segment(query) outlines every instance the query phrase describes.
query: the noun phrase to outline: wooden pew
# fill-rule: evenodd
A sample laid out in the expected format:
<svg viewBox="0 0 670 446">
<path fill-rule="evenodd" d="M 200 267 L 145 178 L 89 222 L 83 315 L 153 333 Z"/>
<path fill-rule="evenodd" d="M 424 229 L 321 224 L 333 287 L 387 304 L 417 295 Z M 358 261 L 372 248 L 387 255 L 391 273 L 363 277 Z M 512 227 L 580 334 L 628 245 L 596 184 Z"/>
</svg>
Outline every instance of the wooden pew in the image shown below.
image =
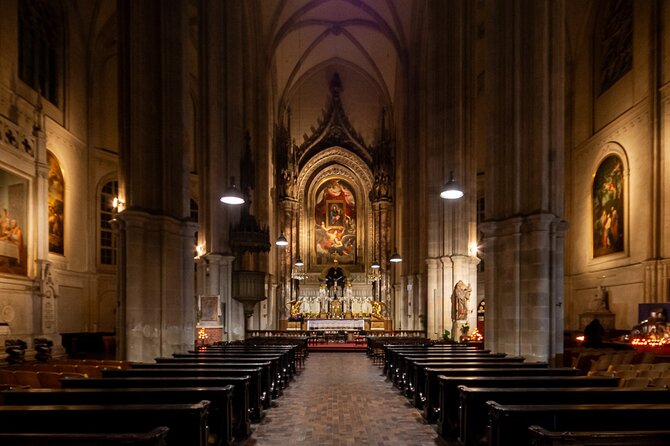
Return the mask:
<svg viewBox="0 0 670 446">
<path fill-rule="evenodd" d="M 262 393 L 261 397 L 264 409 L 269 409 L 271 400 L 274 393 L 274 383 L 272 379 L 271 366 L 270 362 L 221 363 L 220 363 L 178 362 L 180 363 L 135 363 L 131 365 L 130 369 L 209 369 L 232 368 L 242 369 L 251 368 L 261 368 L 261 389 Z"/>
<path fill-rule="evenodd" d="M 490 361 L 478 362 L 474 360 L 470 362 L 438 361 L 427 360 L 429 361 L 414 361 L 409 364 L 410 368 L 405 386 L 405 393 L 413 402 L 416 408 L 423 408 L 426 392 L 425 385 L 425 369 L 430 368 L 434 369 L 441 368 L 447 368 L 451 369 L 456 368 L 530 368 L 537 369 L 548 368 L 548 364 L 537 362 L 505 361 Z"/>
<path fill-rule="evenodd" d="M 554 387 L 558 388 L 577 387 L 598 387 L 615 388 L 618 384 L 618 379 L 611 377 L 562 376 L 477 376 L 449 377 L 438 375 L 439 399 L 439 409 L 438 418 L 444 412 L 453 413 L 453 406 L 459 404 L 460 398 L 460 386 L 488 388 L 547 388 Z M 444 426 L 444 419 L 441 424 Z"/>
<path fill-rule="evenodd" d="M 169 430 L 166 426 L 162 426 L 145 433 L 0 433 L 0 443 L 4 446 L 113 446 L 166 446 L 166 438 Z"/>
<path fill-rule="evenodd" d="M 419 353 L 414 352 L 398 354 L 393 361 L 388 363 L 387 375 L 397 386 L 404 379 L 408 370 L 408 363 L 418 361 L 446 361 L 452 359 L 464 362 L 468 360 L 473 361 L 477 361 L 481 358 L 488 358 L 485 360 L 491 360 L 498 361 L 509 360 L 506 362 L 523 362 L 525 358 L 519 357 L 508 357 L 503 353 L 491 353 L 469 352 L 464 353 L 458 352 L 449 352 Z"/>
<path fill-rule="evenodd" d="M 205 400 L 210 401 L 207 417 L 207 423 L 216 445 L 230 445 L 234 442 L 232 428 L 234 423 L 232 401 L 234 386 L 229 385 L 221 388 L 207 387 L 183 388 L 142 388 L 96 389 L 16 389 L 9 391 L 0 392 L 0 405 L 63 405 L 144 404 L 148 402 L 155 404 L 180 404 L 195 403 Z"/>
<path fill-rule="evenodd" d="M 263 389 L 261 385 L 261 368 L 247 368 L 243 369 L 229 368 L 206 368 L 200 369 L 190 368 L 178 369 L 156 368 L 149 369 L 103 370 L 103 378 L 132 377 L 136 377 L 140 378 L 147 377 L 224 377 L 233 376 L 238 377 L 249 376 L 251 379 L 249 383 L 249 406 L 250 416 L 252 421 L 258 421 L 262 419 L 263 413 L 264 399 L 269 397 L 263 395 Z"/>
<path fill-rule="evenodd" d="M 530 444 L 534 446 L 573 446 L 577 445 L 584 446 L 629 446 L 637 444 L 648 446 L 666 446 L 670 444 L 670 430 L 632 431 L 608 431 L 572 432 L 568 431 L 556 432 L 550 431 L 539 426 L 530 426 L 529 431 L 531 438 Z"/>
<path fill-rule="evenodd" d="M 441 414 L 442 410 L 451 408 L 458 407 L 459 399 L 457 390 L 454 398 L 448 398 L 444 400 L 445 405 L 441 404 L 441 390 L 439 382 L 443 378 L 455 378 L 453 379 L 474 377 L 489 378 L 493 379 L 511 377 L 520 379 L 537 377 L 550 379 L 556 377 L 577 377 L 579 370 L 571 368 L 490 368 L 468 369 L 444 368 L 425 368 L 425 401 L 423 407 L 423 416 L 430 422 L 435 421 L 436 417 Z M 615 383 L 616 381 L 611 380 L 607 382 Z"/>
<path fill-rule="evenodd" d="M 203 401 L 195 404 L 129 405 L 92 405 L 0 406 L 0 433 L 97 433 L 104 432 L 113 433 L 146 432 L 158 426 L 165 426 L 169 428 L 167 435 L 167 445 L 207 446 L 207 429 L 206 418 L 209 401 Z"/>
<path fill-rule="evenodd" d="M 288 364 L 288 358 L 284 356 L 275 354 L 260 354 L 238 353 L 220 353 L 200 354 L 190 353 L 182 354 L 174 353 L 172 358 L 192 361 L 195 359 L 199 362 L 219 362 L 233 360 L 246 360 L 247 362 L 266 361 L 272 362 L 276 375 L 275 379 L 280 387 L 287 387 L 292 377 L 291 368 Z M 159 358 L 155 359 L 158 363 Z"/>
<path fill-rule="evenodd" d="M 466 353 L 471 352 L 488 354 L 491 351 L 473 347 L 462 344 L 454 344 L 452 345 L 424 346 L 411 346 L 385 345 L 383 346 L 384 354 L 384 365 L 383 372 L 386 373 L 388 369 L 388 365 L 396 362 L 396 358 L 400 355 L 414 353 L 419 354 L 436 352 L 449 353 Z"/>
<path fill-rule="evenodd" d="M 269 372 L 271 382 L 272 398 L 278 398 L 282 393 L 283 386 L 280 378 L 279 365 L 278 361 L 252 361 L 246 358 L 185 358 L 159 357 L 155 359 L 157 366 L 182 365 L 188 368 L 196 365 L 215 368 L 219 367 L 238 366 L 249 364 L 263 364 L 270 363 Z M 138 368 L 142 368 L 138 363 Z"/>
<path fill-rule="evenodd" d="M 618 429 L 625 430 L 653 430 L 666 428 L 670 413 L 670 404 L 596 404 L 532 405 L 502 405 L 490 400 L 487 404 L 489 409 L 488 446 L 530 445 L 531 438 L 529 430 L 530 425 L 537 425 L 555 431 L 613 431 Z"/>
<path fill-rule="evenodd" d="M 229 385 L 234 385 L 233 398 L 233 435 L 238 438 L 246 438 L 251 434 L 250 422 L 249 399 L 249 384 L 251 379 L 248 375 L 241 377 L 217 377 L 213 378 L 205 377 L 150 377 L 142 378 L 128 377 L 108 378 L 62 379 L 64 389 L 100 388 L 109 389 L 136 388 L 176 388 L 211 387 L 219 388 Z"/>
<path fill-rule="evenodd" d="M 462 444 L 469 446 L 480 444 L 485 438 L 488 412 L 487 401 L 495 401 L 500 404 L 561 404 L 614 403 L 618 404 L 641 403 L 670 403 L 670 391 L 662 388 L 577 387 L 561 388 L 479 388 L 463 386 L 459 386 L 460 398 L 460 406 L 456 411 L 451 404 L 442 409 L 438 423 L 438 432 L 447 439 L 458 435 Z"/>
</svg>

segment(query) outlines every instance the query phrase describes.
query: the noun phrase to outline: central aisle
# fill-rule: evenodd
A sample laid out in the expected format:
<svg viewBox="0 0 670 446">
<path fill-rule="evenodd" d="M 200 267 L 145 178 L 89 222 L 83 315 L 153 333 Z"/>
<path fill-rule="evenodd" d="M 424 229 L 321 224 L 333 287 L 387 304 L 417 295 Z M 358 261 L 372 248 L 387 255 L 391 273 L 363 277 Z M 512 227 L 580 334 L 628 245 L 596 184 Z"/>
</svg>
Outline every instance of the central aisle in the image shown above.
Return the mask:
<svg viewBox="0 0 670 446">
<path fill-rule="evenodd" d="M 373 365 L 365 354 L 355 352 L 333 353 L 315 353 L 309 355 L 305 367 L 276 402 L 277 407 L 270 408 L 262 422 L 258 424 L 247 445 L 264 446 L 312 445 L 316 446 L 337 445 L 341 446 L 368 445 L 400 446 L 411 445 L 449 445 L 436 432 L 433 426 L 424 423 L 421 415 L 383 376 L 379 367 Z"/>
</svg>

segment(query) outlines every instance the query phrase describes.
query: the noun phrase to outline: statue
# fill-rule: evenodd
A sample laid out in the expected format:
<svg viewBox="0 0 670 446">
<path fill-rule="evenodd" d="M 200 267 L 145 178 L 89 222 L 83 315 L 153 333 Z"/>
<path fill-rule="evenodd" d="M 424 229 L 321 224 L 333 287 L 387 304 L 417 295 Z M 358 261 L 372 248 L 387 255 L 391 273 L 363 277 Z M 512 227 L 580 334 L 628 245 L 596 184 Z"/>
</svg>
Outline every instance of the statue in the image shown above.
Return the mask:
<svg viewBox="0 0 670 446">
<path fill-rule="evenodd" d="M 292 300 L 294 301 L 290 301 L 290 316 L 296 316 L 300 314 L 301 314 L 301 308 L 302 302 L 299 300 Z"/>
<path fill-rule="evenodd" d="M 608 304 L 608 292 L 607 288 L 601 285 L 598 289 L 594 299 L 591 305 L 593 311 L 609 311 Z"/>
<path fill-rule="evenodd" d="M 372 317 L 379 320 L 383 319 L 383 314 L 385 303 L 381 301 L 378 301 L 374 300 L 371 302 L 372 308 Z"/>
<path fill-rule="evenodd" d="M 472 290 L 471 285 L 466 285 L 463 281 L 459 280 L 454 287 L 454 291 L 452 297 L 452 301 L 455 308 L 455 320 L 467 320 L 468 308 L 467 304 L 471 294 Z"/>
</svg>

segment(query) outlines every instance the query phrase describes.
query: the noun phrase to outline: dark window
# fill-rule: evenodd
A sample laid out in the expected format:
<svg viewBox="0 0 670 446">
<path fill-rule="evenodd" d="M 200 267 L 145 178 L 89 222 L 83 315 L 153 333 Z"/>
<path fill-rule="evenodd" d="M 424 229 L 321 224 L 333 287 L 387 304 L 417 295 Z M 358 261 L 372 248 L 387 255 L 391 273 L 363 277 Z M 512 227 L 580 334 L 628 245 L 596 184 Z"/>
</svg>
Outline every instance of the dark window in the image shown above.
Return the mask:
<svg viewBox="0 0 670 446">
<path fill-rule="evenodd" d="M 37 91 L 45 98 L 55 105 L 59 104 L 59 83 L 62 70 L 63 36 L 62 15 L 54 3 L 43 0 L 18 0 L 18 37 L 19 45 L 18 58 L 19 76 L 21 80 Z"/>
<path fill-rule="evenodd" d="M 632 69 L 633 63 L 633 16 L 634 9 L 633 0 L 616 0 L 603 3 L 603 10 L 599 17 L 601 21 L 597 35 L 599 39 L 597 51 L 600 61 L 599 85 L 601 93 L 613 86 L 616 82 Z"/>
</svg>

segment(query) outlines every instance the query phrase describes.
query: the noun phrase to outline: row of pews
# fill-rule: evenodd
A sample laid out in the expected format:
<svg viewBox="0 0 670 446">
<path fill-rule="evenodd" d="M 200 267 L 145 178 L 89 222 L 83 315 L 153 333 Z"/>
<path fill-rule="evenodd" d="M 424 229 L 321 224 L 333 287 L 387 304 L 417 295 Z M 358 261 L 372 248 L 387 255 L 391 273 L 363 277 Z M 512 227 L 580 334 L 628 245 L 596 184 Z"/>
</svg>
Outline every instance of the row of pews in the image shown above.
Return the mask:
<svg viewBox="0 0 670 446">
<path fill-rule="evenodd" d="M 151 363 L 127 363 L 122 367 L 102 367 L 98 377 L 69 376 L 60 380 L 61 388 L 11 388 L 0 392 L 0 444 L 4 446 L 117 445 L 152 445 L 225 446 L 243 442 L 251 433 L 251 423 L 259 421 L 293 379 L 306 355 L 306 339 L 287 338 L 284 343 L 275 338 L 271 340 L 253 339 L 241 343 L 207 347 L 158 359 Z"/>
<path fill-rule="evenodd" d="M 666 428 L 670 413 L 670 390 L 666 387 L 625 388 L 619 386 L 619 378 L 612 376 L 586 376 L 580 369 L 569 367 L 549 367 L 548 363 L 528 362 L 521 357 L 496 353 L 466 344 L 394 343 L 390 339 L 383 347 L 383 371 L 389 379 L 423 415 L 428 422 L 436 423 L 438 433 L 447 440 L 457 440 L 465 446 L 478 445 L 498 446 L 517 445 L 554 446 L 570 444 L 589 445 L 630 445 L 641 441 L 646 445 L 670 445 L 670 428 Z M 370 355 L 378 355 L 379 344 L 369 350 Z"/>
</svg>

